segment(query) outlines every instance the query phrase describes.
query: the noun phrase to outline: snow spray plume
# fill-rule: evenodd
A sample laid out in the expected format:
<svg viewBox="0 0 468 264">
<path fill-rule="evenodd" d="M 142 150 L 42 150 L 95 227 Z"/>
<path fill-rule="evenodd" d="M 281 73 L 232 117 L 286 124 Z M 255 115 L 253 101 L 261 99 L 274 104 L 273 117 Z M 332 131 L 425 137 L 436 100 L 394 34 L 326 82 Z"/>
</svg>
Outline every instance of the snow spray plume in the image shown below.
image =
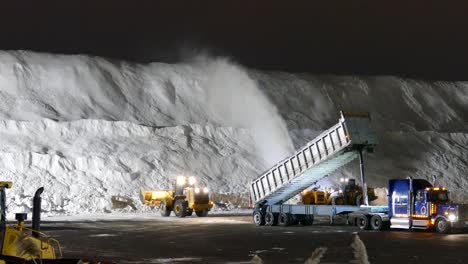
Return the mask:
<svg viewBox="0 0 468 264">
<path fill-rule="evenodd" d="M 254 80 L 250 78 L 244 69 L 225 58 L 210 58 L 206 56 L 199 56 L 194 61 L 195 69 L 203 72 L 204 79 L 201 80 L 201 85 L 206 93 L 206 103 L 212 119 L 224 126 L 228 126 L 241 127 L 249 129 L 255 142 L 258 156 L 266 162 L 265 166 L 270 166 L 284 158 L 294 150 L 292 141 L 290 137 L 285 123 L 278 113 L 277 109 L 260 90 Z"/>
</svg>

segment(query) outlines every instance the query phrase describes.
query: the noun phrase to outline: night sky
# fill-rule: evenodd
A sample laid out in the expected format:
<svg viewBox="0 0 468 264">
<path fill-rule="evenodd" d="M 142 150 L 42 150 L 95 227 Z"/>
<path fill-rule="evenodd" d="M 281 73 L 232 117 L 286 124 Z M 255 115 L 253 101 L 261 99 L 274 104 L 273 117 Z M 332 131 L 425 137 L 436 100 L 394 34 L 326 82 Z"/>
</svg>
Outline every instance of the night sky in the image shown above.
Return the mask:
<svg viewBox="0 0 468 264">
<path fill-rule="evenodd" d="M 38 1 L 23 2 L 14 6 L 0 5 L 0 49 L 20 49 L 69 54 L 89 54 L 140 62 L 160 61 L 165 62 L 178 62 L 182 55 L 195 51 L 208 51 L 215 55 L 225 55 L 246 66 L 263 69 L 302 72 L 345 74 L 390 74 L 423 79 L 468 80 L 468 4 L 466 0 L 449 6 L 445 1 L 324 1 L 220 1 L 168 1 L 164 3 L 156 1 L 77 1 L 72 4 L 67 1 L 48 2 Z"/>
</svg>

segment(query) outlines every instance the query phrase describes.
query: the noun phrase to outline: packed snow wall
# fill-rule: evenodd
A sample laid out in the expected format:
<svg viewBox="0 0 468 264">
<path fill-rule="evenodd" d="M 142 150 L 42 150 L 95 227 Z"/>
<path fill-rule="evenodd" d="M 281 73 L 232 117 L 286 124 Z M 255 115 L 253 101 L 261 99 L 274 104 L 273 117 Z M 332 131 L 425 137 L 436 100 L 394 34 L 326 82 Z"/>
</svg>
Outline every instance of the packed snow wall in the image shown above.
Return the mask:
<svg viewBox="0 0 468 264">
<path fill-rule="evenodd" d="M 467 152 L 468 132 L 468 87 L 466 82 L 424 82 L 388 76 L 365 77 L 343 76 L 322 76 L 276 72 L 269 73 L 246 69 L 225 59 L 200 57 L 183 64 L 134 64 L 86 56 L 65 56 L 18 51 L 0 53 L 0 120 L 0 174 L 3 180 L 14 180 L 14 185 L 8 197 L 11 211 L 30 210 L 30 199 L 37 187 L 45 186 L 44 209 L 51 214 L 68 214 L 113 210 L 112 197 L 129 197 L 139 210 L 138 188 L 169 188 L 174 177 L 181 174 L 199 176 L 202 184 L 221 193 L 245 193 L 248 182 L 267 167 L 290 153 L 296 147 L 336 122 L 340 110 L 371 111 L 372 124 L 379 137 L 379 145 L 373 154 L 366 155 L 367 178 L 371 186 L 384 187 L 388 179 L 410 176 L 431 179 L 436 175 L 438 183 L 447 186 L 457 201 L 468 201 Z M 325 180 L 323 184 L 334 184 L 340 176 L 359 177 L 357 164 L 351 164 Z"/>
</svg>

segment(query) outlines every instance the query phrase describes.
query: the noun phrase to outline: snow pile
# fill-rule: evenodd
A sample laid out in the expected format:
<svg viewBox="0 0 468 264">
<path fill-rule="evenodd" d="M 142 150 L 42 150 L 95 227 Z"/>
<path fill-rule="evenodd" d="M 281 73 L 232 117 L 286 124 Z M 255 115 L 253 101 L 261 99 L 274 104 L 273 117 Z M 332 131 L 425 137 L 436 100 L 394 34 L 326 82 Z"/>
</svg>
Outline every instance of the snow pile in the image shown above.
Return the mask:
<svg viewBox="0 0 468 264">
<path fill-rule="evenodd" d="M 121 121 L 85 120 L 61 123 L 49 120 L 42 120 L 37 122 L 23 121 L 0 121 L 0 174 L 2 179 L 10 179 L 14 181 L 13 190 L 14 196 L 9 195 L 10 207 L 16 211 L 30 210 L 32 196 L 38 187 L 45 186 L 43 211 L 51 213 L 66 213 L 102 211 L 112 210 L 112 196 L 127 197 L 134 201 L 134 205 L 141 208 L 138 198 L 139 187 L 150 189 L 169 189 L 177 175 L 195 175 L 200 177 L 201 185 L 220 192 L 245 193 L 246 180 L 261 170 L 260 164 L 255 162 L 253 142 L 249 133 L 243 129 L 205 127 L 197 125 L 170 127 L 157 129 Z"/>
<path fill-rule="evenodd" d="M 0 172 L 2 180 L 14 180 L 14 186 L 9 195 L 10 211 L 29 211 L 31 204 L 30 200 L 36 188 L 45 185 L 44 208 L 50 214 L 72 214 L 84 212 L 102 212 L 113 210 L 112 197 L 133 199 L 135 208 L 144 210 L 137 198 L 139 186 L 150 189 L 169 188 L 174 177 L 181 174 L 199 176 L 202 184 L 221 193 L 245 196 L 247 183 L 270 165 L 292 152 L 293 144 L 297 147 L 338 121 L 338 110 L 369 110 L 380 143 L 374 154 L 366 155 L 367 177 L 371 186 L 384 187 L 389 178 L 417 177 L 432 180 L 434 174 L 439 183 L 450 188 L 456 201 L 468 201 L 467 153 L 468 109 L 465 105 L 468 99 L 468 82 L 426 82 L 390 77 L 315 76 L 306 74 L 268 73 L 245 69 L 224 59 L 197 58 L 189 63 L 172 65 L 157 63 L 142 65 L 111 61 L 96 57 L 51 55 L 26 52 L 0 52 L 0 146 Z M 355 177 L 359 176 L 357 165 L 353 163 L 325 180 L 323 184 L 333 184 L 340 176 Z"/>
</svg>

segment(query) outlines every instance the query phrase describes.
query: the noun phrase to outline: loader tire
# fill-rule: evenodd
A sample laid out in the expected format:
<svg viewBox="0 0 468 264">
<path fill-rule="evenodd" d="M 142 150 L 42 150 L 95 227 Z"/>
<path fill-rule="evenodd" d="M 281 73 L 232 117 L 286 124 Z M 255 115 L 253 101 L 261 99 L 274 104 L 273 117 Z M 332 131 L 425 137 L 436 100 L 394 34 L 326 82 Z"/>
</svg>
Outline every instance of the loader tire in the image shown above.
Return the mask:
<svg viewBox="0 0 468 264">
<path fill-rule="evenodd" d="M 208 214 L 208 210 L 205 209 L 201 211 L 197 211 L 195 212 L 198 217 L 206 217 Z"/>
<path fill-rule="evenodd" d="M 185 201 L 181 199 L 178 200 L 177 199 L 174 205 L 174 212 L 177 217 L 182 218 L 186 216 L 187 212 L 187 205 Z"/>
<path fill-rule="evenodd" d="M 166 217 L 170 216 L 171 212 L 171 208 L 167 207 L 167 203 L 166 200 L 162 200 L 160 204 L 159 211 L 160 209 L 161 216 Z"/>
<path fill-rule="evenodd" d="M 345 202 L 343 197 L 339 196 L 336 196 L 332 198 L 332 205 L 344 205 Z"/>
<path fill-rule="evenodd" d="M 193 209 L 187 209 L 186 217 L 187 216 L 192 216 L 193 214 Z"/>
</svg>

